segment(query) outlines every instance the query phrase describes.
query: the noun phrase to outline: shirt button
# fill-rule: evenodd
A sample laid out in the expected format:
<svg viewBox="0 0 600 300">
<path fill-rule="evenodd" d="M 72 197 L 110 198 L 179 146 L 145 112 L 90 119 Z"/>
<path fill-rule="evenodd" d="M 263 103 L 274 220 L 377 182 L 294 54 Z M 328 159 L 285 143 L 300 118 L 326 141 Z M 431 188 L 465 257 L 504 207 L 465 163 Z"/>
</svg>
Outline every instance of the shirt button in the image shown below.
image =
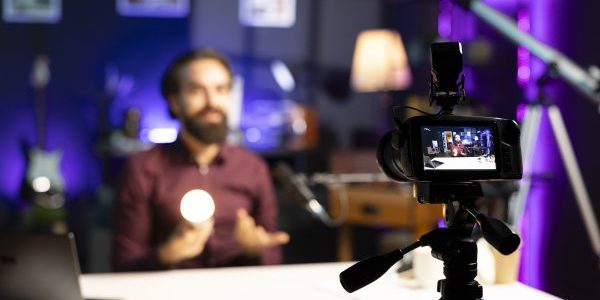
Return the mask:
<svg viewBox="0 0 600 300">
<path fill-rule="evenodd" d="M 209 167 L 204 165 L 201 165 L 199 168 L 199 173 L 203 175 L 207 175 L 209 172 Z"/>
</svg>

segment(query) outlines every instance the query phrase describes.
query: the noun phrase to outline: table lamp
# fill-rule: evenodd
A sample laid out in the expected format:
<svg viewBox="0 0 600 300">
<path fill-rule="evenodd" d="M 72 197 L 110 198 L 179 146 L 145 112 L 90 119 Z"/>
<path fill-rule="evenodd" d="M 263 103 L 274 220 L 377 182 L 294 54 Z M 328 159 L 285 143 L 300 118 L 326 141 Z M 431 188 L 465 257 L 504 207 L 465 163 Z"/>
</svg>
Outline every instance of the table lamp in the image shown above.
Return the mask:
<svg viewBox="0 0 600 300">
<path fill-rule="evenodd" d="M 199 189 L 195 189 L 187 192 L 182 198 L 180 205 L 180 210 L 182 215 L 184 219 L 196 226 L 200 226 L 210 219 L 213 215 L 215 211 L 215 205 L 214 201 L 212 197 L 209 193 L 204 190 Z"/>
<path fill-rule="evenodd" d="M 356 42 L 352 66 L 351 79 L 353 90 L 360 92 L 369 92 L 403 90 L 410 86 L 412 82 L 412 78 L 406 52 L 400 35 L 397 31 L 386 29 L 375 29 L 361 32 L 358 37 Z"/>
<path fill-rule="evenodd" d="M 384 92 L 378 100 L 379 104 L 376 112 L 376 132 L 381 135 L 389 130 L 390 103 L 393 97 L 392 91 L 404 90 L 410 86 L 412 82 L 412 78 L 406 52 L 400 35 L 397 31 L 386 29 L 374 29 L 364 31 L 360 33 L 357 39 L 354 53 L 351 74 L 351 84 L 353 89 L 358 92 Z"/>
</svg>

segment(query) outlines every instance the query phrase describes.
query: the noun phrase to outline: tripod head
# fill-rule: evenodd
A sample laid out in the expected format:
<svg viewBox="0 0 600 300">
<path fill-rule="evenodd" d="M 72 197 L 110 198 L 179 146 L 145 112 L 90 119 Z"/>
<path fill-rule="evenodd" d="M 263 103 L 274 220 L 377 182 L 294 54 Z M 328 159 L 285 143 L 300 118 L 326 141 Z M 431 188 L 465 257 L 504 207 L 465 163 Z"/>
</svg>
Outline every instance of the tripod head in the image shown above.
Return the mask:
<svg viewBox="0 0 600 300">
<path fill-rule="evenodd" d="M 416 242 L 403 249 L 397 249 L 386 254 L 375 256 L 359 262 L 344 271 L 340 275 L 340 281 L 344 289 L 351 293 L 371 283 L 379 278 L 395 263 L 403 258 L 405 254 L 419 247 L 430 246 L 432 250 L 432 256 L 444 262 L 444 274 L 446 278 L 438 282 L 438 290 L 442 295 L 441 300 L 473 300 L 482 298 L 482 287 L 474 279 L 477 274 L 477 247 L 471 236 L 475 225 L 479 226 L 485 239 L 502 254 L 507 255 L 515 251 L 520 243 L 520 238 L 502 221 L 486 216 L 475 209 L 474 200 L 483 195 L 480 183 L 476 182 L 446 182 L 442 183 L 428 182 L 415 182 L 413 186 L 413 197 L 421 199 L 426 203 L 445 203 L 445 215 L 447 228 L 438 228 L 424 235 Z"/>
</svg>

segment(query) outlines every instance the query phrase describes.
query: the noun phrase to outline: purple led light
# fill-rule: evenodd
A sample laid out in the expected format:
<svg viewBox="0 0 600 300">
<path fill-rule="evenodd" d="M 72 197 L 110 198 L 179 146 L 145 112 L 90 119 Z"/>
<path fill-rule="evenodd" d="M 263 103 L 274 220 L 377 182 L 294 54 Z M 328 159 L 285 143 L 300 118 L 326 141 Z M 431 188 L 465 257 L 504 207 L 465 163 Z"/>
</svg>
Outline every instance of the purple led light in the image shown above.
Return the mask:
<svg viewBox="0 0 600 300">
<path fill-rule="evenodd" d="M 517 54 L 519 58 L 528 59 L 530 57 L 530 53 L 526 48 L 522 47 L 518 47 L 518 49 Z"/>
<path fill-rule="evenodd" d="M 451 15 L 449 14 L 440 14 L 438 17 L 438 33 L 440 37 L 446 38 L 450 39 L 452 32 L 452 22 Z"/>
<path fill-rule="evenodd" d="M 520 123 L 522 123 L 523 120 L 526 113 L 527 105 L 523 104 L 519 104 L 517 107 L 516 117 L 516 121 Z"/>
<path fill-rule="evenodd" d="M 518 84 L 522 87 L 526 85 L 529 81 L 531 77 L 530 60 L 530 52 L 526 48 L 522 47 L 518 47 L 517 68 L 517 80 Z M 527 8 L 523 8 L 518 12 L 517 17 L 517 26 L 520 31 L 525 32 L 530 32 L 530 21 L 529 12 Z"/>
<path fill-rule="evenodd" d="M 528 285 L 542 290 L 546 289 L 544 279 L 544 262 L 547 261 L 546 254 L 547 233 L 549 220 L 547 216 L 551 215 L 550 211 L 553 207 L 551 198 L 554 192 L 551 184 L 542 180 L 533 180 L 527 200 L 527 205 L 521 223 L 520 233 L 522 237 L 521 262 L 519 280 Z M 538 134 L 534 137 L 537 141 L 534 146 L 535 152 L 530 163 L 524 161 L 524 165 L 530 165 L 532 170 L 524 170 L 524 177 L 533 174 L 546 174 L 556 172 L 559 161 L 559 154 L 546 113 L 541 120 Z M 522 6 L 527 8 L 530 30 L 532 36 L 544 43 L 556 46 L 556 30 L 558 25 L 554 22 L 552 7 L 556 6 L 557 0 L 528 0 L 523 0 Z M 538 93 L 535 79 L 539 79 L 546 69 L 545 65 L 538 59 L 530 59 L 530 79 L 525 87 L 528 101 L 535 101 Z"/>
<path fill-rule="evenodd" d="M 530 66 L 524 65 L 518 67 L 518 79 L 520 83 L 525 83 L 530 79 L 531 71 L 529 67 Z"/>
<path fill-rule="evenodd" d="M 529 32 L 530 30 L 530 24 L 529 13 L 527 9 L 523 9 L 519 11 L 517 18 L 517 26 L 519 30 L 525 32 Z"/>
<path fill-rule="evenodd" d="M 442 0 L 439 5 L 438 24 L 438 35 L 442 38 L 451 39 L 452 35 L 452 10 L 453 6 L 450 0 Z"/>
</svg>

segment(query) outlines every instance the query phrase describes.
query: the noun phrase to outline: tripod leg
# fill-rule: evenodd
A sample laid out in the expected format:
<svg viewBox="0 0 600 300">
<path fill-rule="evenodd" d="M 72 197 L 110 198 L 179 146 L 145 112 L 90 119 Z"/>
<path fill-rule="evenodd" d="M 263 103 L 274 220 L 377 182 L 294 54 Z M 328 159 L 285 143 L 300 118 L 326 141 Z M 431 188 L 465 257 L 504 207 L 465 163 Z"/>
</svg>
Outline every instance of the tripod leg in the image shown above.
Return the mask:
<svg viewBox="0 0 600 300">
<path fill-rule="evenodd" d="M 527 108 L 523 122 L 521 139 L 522 151 L 522 156 L 524 160 L 524 169 L 525 173 L 523 178 L 520 183 L 518 191 L 510 203 L 510 211 L 509 215 L 510 223 L 516 231 L 519 229 L 519 225 L 520 219 L 525 209 L 527 197 L 528 197 L 531 185 L 531 172 L 533 149 L 537 140 L 543 110 L 541 105 L 530 105 Z"/>
<path fill-rule="evenodd" d="M 600 259 L 600 234 L 597 221 L 595 215 L 587 190 L 584 183 L 578 163 L 575 157 L 573 148 L 564 123 L 560 110 L 556 105 L 552 105 L 548 109 L 549 116 L 552 127 L 560 152 L 561 156 L 569 178 L 570 182 L 575 194 L 579 209 L 584 221 L 588 236 L 596 254 Z"/>
</svg>

